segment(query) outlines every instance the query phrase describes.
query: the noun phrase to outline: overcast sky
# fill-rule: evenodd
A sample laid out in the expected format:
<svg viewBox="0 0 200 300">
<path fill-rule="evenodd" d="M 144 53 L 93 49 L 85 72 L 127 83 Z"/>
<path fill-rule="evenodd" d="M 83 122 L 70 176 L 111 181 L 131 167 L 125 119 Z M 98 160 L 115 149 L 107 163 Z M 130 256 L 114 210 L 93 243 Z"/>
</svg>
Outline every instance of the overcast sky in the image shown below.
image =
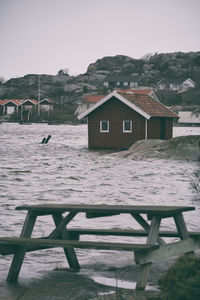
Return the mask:
<svg viewBox="0 0 200 300">
<path fill-rule="evenodd" d="M 2 76 L 7 80 L 13 77 L 19 77 L 29 74 L 50 74 L 55 75 L 61 68 L 68 68 L 70 75 L 77 75 L 86 72 L 88 65 L 105 56 L 125 55 L 135 58 L 140 58 L 147 53 L 155 52 L 162 53 L 181 51 L 183 52 L 200 51 L 200 36 L 199 32 L 200 24 L 200 0 L 0 0 L 0 77 Z"/>
</svg>

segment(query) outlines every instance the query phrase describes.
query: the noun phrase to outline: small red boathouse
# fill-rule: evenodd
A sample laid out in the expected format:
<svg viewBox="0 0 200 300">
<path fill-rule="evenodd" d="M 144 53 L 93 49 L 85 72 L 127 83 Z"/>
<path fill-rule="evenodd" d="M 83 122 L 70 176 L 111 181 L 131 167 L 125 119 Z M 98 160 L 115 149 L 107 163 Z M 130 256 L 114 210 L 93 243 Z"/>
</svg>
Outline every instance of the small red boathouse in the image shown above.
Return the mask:
<svg viewBox="0 0 200 300">
<path fill-rule="evenodd" d="M 118 91 L 114 91 L 107 95 L 86 111 L 79 115 L 77 119 L 81 119 L 87 116 L 88 122 L 88 147 L 95 149 L 128 149 L 132 144 L 138 140 L 147 139 L 161 139 L 165 140 L 172 137 L 173 119 L 178 119 L 178 115 L 162 104 L 160 102 L 152 90 L 120 90 Z"/>
</svg>

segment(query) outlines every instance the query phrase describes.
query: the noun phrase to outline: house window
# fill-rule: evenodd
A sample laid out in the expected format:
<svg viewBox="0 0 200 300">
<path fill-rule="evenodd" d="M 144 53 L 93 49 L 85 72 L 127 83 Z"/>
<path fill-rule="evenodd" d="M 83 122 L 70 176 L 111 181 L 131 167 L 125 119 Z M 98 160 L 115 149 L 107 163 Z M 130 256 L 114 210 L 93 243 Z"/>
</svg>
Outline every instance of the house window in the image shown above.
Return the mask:
<svg viewBox="0 0 200 300">
<path fill-rule="evenodd" d="M 128 86 L 130 84 L 127 82 L 123 82 L 124 87 L 125 86 Z"/>
<path fill-rule="evenodd" d="M 132 131 L 132 121 L 123 121 L 123 132 L 126 133 L 131 133 Z"/>
<path fill-rule="evenodd" d="M 100 121 L 100 132 L 104 133 L 109 132 L 109 121 Z"/>
<path fill-rule="evenodd" d="M 120 82 L 117 82 L 117 86 L 120 86 Z"/>
</svg>

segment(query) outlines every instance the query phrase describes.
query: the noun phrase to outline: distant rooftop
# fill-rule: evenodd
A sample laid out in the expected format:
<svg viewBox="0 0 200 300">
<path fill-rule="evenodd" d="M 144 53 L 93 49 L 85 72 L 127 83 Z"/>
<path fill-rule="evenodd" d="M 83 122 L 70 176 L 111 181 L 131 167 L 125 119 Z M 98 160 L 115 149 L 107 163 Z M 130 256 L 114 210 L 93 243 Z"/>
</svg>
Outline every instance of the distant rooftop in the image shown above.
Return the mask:
<svg viewBox="0 0 200 300">
<path fill-rule="evenodd" d="M 105 82 L 109 81 L 107 82 L 113 81 L 113 82 L 117 81 L 122 82 L 132 82 L 139 81 L 139 80 L 141 76 L 137 75 L 133 75 L 135 76 L 131 75 L 130 76 L 128 75 L 109 75 L 105 77 L 104 82 Z"/>
</svg>

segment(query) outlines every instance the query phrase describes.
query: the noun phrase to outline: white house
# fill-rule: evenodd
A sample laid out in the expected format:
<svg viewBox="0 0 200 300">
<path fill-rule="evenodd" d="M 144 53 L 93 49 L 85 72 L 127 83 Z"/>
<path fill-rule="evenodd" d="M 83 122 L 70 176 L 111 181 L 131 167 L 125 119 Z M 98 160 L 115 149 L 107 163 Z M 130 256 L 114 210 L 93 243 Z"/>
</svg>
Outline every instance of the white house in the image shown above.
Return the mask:
<svg viewBox="0 0 200 300">
<path fill-rule="evenodd" d="M 196 85 L 196 84 L 192 79 L 188 78 L 189 79 L 162 79 L 157 82 L 156 87 L 159 90 L 168 90 L 181 91 L 185 91 L 190 88 L 194 88 Z"/>
<path fill-rule="evenodd" d="M 125 88 L 123 89 L 136 87 L 139 85 L 140 77 L 141 76 L 135 75 L 136 76 L 118 75 L 109 75 L 111 76 L 106 76 L 103 83 L 107 88 Z"/>
<path fill-rule="evenodd" d="M 200 126 L 200 108 L 197 109 L 193 111 L 179 111 L 178 115 L 179 117 L 178 123 L 181 125 L 193 125 Z"/>
<path fill-rule="evenodd" d="M 194 88 L 196 85 L 196 83 L 192 80 L 189 78 L 187 79 L 184 81 L 183 80 L 182 87 L 183 85 L 182 91 L 185 91 L 189 89 L 190 88 Z"/>
</svg>

